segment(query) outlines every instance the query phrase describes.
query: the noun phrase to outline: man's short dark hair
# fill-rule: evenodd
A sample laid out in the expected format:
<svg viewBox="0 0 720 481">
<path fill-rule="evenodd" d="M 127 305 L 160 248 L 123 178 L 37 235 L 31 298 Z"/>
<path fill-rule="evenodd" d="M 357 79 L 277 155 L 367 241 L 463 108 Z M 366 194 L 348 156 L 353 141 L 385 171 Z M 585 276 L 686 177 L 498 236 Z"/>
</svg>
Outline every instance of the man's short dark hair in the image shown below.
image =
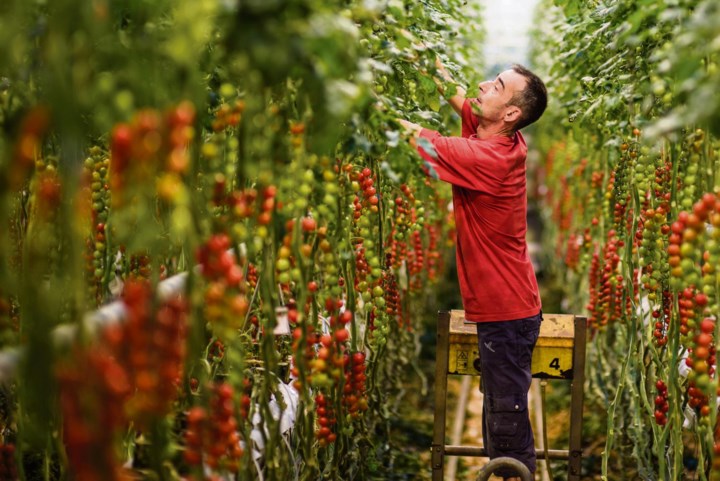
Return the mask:
<svg viewBox="0 0 720 481">
<path fill-rule="evenodd" d="M 536 121 L 541 117 L 547 106 L 547 91 L 544 83 L 538 76 L 520 64 L 515 64 L 510 68 L 526 78 L 527 83 L 525 89 L 520 92 L 515 93 L 507 104 L 519 107 L 522 113 L 518 121 L 515 126 L 515 130 L 519 130 Z"/>
</svg>

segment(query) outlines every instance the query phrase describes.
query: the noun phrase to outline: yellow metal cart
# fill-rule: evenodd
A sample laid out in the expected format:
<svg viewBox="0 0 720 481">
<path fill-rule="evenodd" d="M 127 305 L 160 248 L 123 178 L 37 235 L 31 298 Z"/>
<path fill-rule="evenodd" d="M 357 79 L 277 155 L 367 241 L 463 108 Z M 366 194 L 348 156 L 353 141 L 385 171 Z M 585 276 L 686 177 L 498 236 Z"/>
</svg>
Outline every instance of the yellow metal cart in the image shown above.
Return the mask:
<svg viewBox="0 0 720 481">
<path fill-rule="evenodd" d="M 568 460 L 568 481 L 579 481 L 582 455 L 581 444 L 586 337 L 586 318 L 572 315 L 543 314 L 543 320 L 532 360 L 532 377 L 547 379 L 563 379 L 571 381 L 569 450 L 545 449 L 536 451 L 537 458 Z M 447 375 L 454 374 L 479 376 L 479 353 L 475 323 L 464 321 L 464 311 L 439 312 L 437 330 L 437 351 L 435 381 L 435 403 L 432 460 L 433 481 L 443 481 L 444 456 L 487 456 L 486 449 L 475 446 L 445 444 Z"/>
</svg>

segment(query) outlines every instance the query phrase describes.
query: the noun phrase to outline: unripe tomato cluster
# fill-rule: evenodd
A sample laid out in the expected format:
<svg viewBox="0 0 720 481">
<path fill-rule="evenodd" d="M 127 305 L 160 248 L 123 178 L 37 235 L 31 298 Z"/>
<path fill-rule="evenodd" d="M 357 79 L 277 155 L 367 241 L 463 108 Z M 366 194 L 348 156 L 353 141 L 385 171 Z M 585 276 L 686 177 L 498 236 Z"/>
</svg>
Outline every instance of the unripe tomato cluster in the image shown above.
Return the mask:
<svg viewBox="0 0 720 481">
<path fill-rule="evenodd" d="M 415 204 L 416 200 L 411 188 L 407 184 L 403 184 L 399 187 L 403 195 L 398 195 L 395 199 L 394 203 L 395 213 L 395 221 L 389 237 L 388 268 L 399 269 L 407 259 L 408 250 L 407 245 L 408 235 L 411 231 L 412 223 L 412 208 Z"/>
<path fill-rule="evenodd" d="M 328 305 L 332 304 L 340 297 L 344 289 L 345 283 L 344 278 L 340 276 L 338 261 L 338 257 L 331 243 L 325 236 L 325 229 L 323 228 L 318 231 L 319 247 L 318 266 L 322 273 L 322 282 L 321 284 L 323 288 L 318 296 L 320 301 Z M 328 307 L 329 312 L 334 309 Z"/>
<path fill-rule="evenodd" d="M 100 303 L 104 295 L 102 282 L 107 268 L 106 261 L 108 256 L 105 228 L 109 212 L 110 196 L 108 181 L 109 160 L 98 147 L 92 147 L 90 151 L 90 155 L 85 161 L 84 166 L 86 178 L 90 185 L 91 211 L 91 233 L 87 240 L 88 286 L 90 291 L 88 296 L 96 305 Z"/>
<path fill-rule="evenodd" d="M 658 293 L 668 287 L 669 271 L 666 249 L 670 227 L 668 221 L 668 214 L 670 210 L 670 178 L 668 174 L 668 163 L 662 164 L 662 156 L 651 155 L 648 148 L 643 147 L 635 168 L 635 179 L 642 206 L 638 219 L 638 223 L 634 238 L 634 244 L 639 255 L 639 264 L 642 269 L 641 281 L 650 301 L 658 301 Z"/>
<path fill-rule="evenodd" d="M 211 386 L 211 396 L 208 409 L 197 406 L 191 408 L 187 415 L 187 428 L 184 434 L 185 449 L 184 454 L 185 462 L 191 466 L 200 466 L 204 464 L 213 472 L 222 472 L 237 473 L 240 467 L 240 460 L 243 455 L 233 399 L 233 389 L 229 384 L 220 382 Z"/>
<path fill-rule="evenodd" d="M 695 329 L 698 317 L 702 317 L 702 312 L 707 302 L 707 297 L 703 294 L 697 293 L 694 287 L 686 287 L 678 298 L 680 327 L 679 328 L 681 342 L 685 347 L 690 348 L 690 342 Z"/>
<path fill-rule="evenodd" d="M 720 201 L 714 194 L 706 193 L 701 199 L 693 205 L 691 214 L 683 211 L 678 214 L 678 220 L 671 225 L 672 234 L 669 240 L 670 244 L 668 248 L 669 260 L 671 267 L 671 287 L 679 291 L 685 285 L 696 286 L 707 296 L 710 303 L 714 304 L 716 300 L 715 285 L 717 280 L 716 261 L 720 260 Z M 703 244 L 707 223 L 712 226 L 711 238 Z M 702 246 L 707 249 L 703 253 Z"/>
<path fill-rule="evenodd" d="M 406 184 L 401 184 L 400 188 L 402 196 L 398 195 L 395 199 L 395 216 L 396 236 L 398 240 L 404 240 L 407 233 L 412 225 L 411 212 L 416 203 L 416 199 L 412 191 L 411 187 Z"/>
<path fill-rule="evenodd" d="M 680 208 L 688 211 L 692 208 L 693 204 L 698 198 L 698 186 L 698 179 L 700 166 L 699 165 L 705 139 L 705 134 L 703 130 L 698 129 L 686 136 L 684 140 L 683 147 L 678 160 L 680 185 L 677 194 L 677 202 Z"/>
<path fill-rule="evenodd" d="M 613 225 L 615 229 L 619 229 L 623 228 L 626 221 L 626 217 L 627 205 L 631 195 L 628 191 L 628 183 L 630 175 L 630 165 L 633 159 L 637 158 L 637 151 L 634 145 L 631 149 L 627 143 L 621 144 L 621 156 L 616 167 L 612 172 L 608 186 L 608 190 L 612 189 L 611 203 L 614 200 L 612 215 L 607 217 L 613 219 Z"/>
<path fill-rule="evenodd" d="M 242 268 L 236 262 L 235 254 L 230 250 L 231 242 L 230 237 L 221 233 L 212 236 L 197 251 L 196 258 L 202 270 L 202 274 L 206 281 L 204 314 L 207 321 L 222 328 L 237 327 L 242 323 L 249 307 L 249 303 L 245 291 L 245 286 Z"/>
</svg>

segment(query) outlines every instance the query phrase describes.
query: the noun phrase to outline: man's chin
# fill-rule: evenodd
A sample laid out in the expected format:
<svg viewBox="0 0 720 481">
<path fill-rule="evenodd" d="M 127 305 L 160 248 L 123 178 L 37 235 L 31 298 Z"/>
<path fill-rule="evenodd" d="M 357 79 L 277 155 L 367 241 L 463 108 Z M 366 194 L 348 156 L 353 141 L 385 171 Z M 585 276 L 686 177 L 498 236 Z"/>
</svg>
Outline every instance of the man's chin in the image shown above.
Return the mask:
<svg viewBox="0 0 720 481">
<path fill-rule="evenodd" d="M 471 110 L 472 114 L 478 117 L 482 117 L 482 109 L 481 102 L 478 98 L 474 98 L 470 100 Z"/>
</svg>

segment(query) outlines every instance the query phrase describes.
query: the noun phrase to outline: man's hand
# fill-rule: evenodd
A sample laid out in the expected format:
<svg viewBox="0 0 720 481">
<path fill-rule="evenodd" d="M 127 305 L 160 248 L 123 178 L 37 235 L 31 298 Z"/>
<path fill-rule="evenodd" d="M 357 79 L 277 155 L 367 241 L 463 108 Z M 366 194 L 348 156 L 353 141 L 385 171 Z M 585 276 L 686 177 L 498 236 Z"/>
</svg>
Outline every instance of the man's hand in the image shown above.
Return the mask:
<svg viewBox="0 0 720 481">
<path fill-rule="evenodd" d="M 460 115 L 462 115 L 462 109 L 466 96 L 466 90 L 456 84 L 438 57 L 436 57 L 436 68 L 440 78 L 434 76 L 433 78 L 441 94 L 445 93 L 447 84 L 455 84 L 456 88 L 456 92 L 448 101 L 454 110 Z"/>
<path fill-rule="evenodd" d="M 416 144 L 415 139 L 418 138 L 423 127 L 418 124 L 402 119 L 397 119 L 397 121 L 401 126 L 404 130 L 404 134 L 409 137 L 410 144 L 414 147 Z"/>
</svg>

